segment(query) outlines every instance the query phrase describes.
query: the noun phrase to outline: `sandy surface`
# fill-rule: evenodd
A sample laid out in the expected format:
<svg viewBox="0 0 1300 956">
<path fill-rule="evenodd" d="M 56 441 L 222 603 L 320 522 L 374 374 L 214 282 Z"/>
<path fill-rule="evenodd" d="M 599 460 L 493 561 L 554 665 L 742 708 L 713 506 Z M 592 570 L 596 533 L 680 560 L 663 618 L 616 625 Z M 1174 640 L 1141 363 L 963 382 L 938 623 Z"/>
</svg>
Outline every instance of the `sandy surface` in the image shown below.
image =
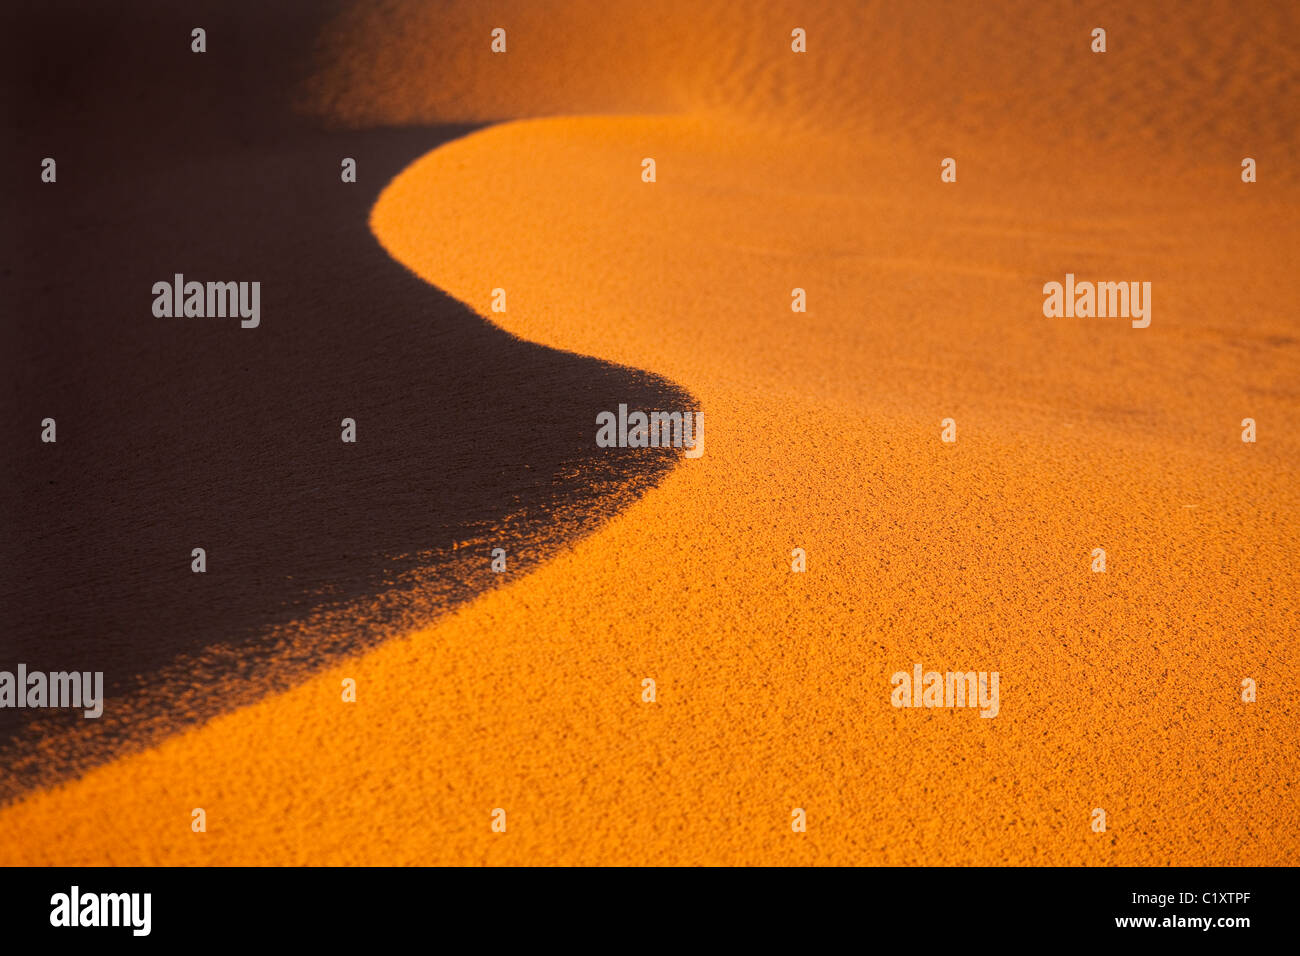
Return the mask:
<svg viewBox="0 0 1300 956">
<path fill-rule="evenodd" d="M 331 27 L 304 107 L 345 126 L 521 118 L 451 141 L 410 165 L 378 198 L 370 228 L 392 257 L 515 337 L 662 375 L 688 392 L 706 413 L 706 449 L 600 529 L 520 579 L 313 679 L 0 811 L 6 862 L 775 863 L 1261 864 L 1298 862 L 1296 626 L 1300 442 L 1292 431 L 1300 379 L 1295 156 L 1296 10 L 1291 4 L 1153 4 L 1142 14 L 1072 5 L 920 3 L 901 14 L 773 5 L 747 15 L 683 3 L 611 20 L 600 4 L 545 18 L 508 4 L 490 22 L 470 10 L 391 4 Z M 889 675 L 919 662 L 929 669 L 999 671 L 1001 713 L 892 708 Z M 1042 285 L 1065 276 L 1153 283 L 1153 322 L 1042 316 Z M 506 58 L 483 53 L 497 19 L 511 30 Z M 1110 53 L 1089 53 L 1089 30 L 1108 27 Z M 809 28 L 809 54 L 788 51 L 792 26 Z M 1259 159 L 1260 183 L 1240 183 L 1241 157 Z M 508 316 L 489 311 L 494 286 L 509 289 Z M 942 157 L 958 158 L 958 183 L 939 182 Z M 208 833 L 188 832 L 193 806 L 208 810 Z M 358 680 L 358 703 L 339 703 L 341 678 Z M 1259 422 L 1258 444 L 1240 442 L 1241 418 Z M 791 833 L 791 808 L 807 809 L 808 833 Z M 808 290 L 808 313 L 790 312 L 793 287 Z M 808 572 L 789 572 L 793 547 L 807 550 Z M 1259 701 L 1240 701 L 1241 678 L 1258 681 Z M 957 443 L 940 442 L 940 420 L 957 420 Z M 641 703 L 642 678 L 657 680 L 658 702 Z M 490 813 L 507 809 L 508 833 L 491 833 Z M 1091 572 L 1092 548 L 1107 549 L 1107 573 Z M 657 159 L 658 182 L 640 181 L 645 156 Z M 1093 808 L 1106 809 L 1107 833 L 1089 829 Z"/>
</svg>

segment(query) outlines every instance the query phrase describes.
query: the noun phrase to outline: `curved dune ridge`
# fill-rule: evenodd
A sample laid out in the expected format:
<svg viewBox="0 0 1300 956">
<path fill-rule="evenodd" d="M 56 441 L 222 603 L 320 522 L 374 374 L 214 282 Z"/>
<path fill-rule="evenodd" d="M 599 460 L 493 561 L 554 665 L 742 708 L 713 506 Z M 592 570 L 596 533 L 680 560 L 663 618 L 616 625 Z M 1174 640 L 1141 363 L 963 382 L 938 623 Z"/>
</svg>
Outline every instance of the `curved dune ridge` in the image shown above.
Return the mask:
<svg viewBox="0 0 1300 956">
<path fill-rule="evenodd" d="M 5 6 L 0 34 L 0 106 L 11 134 L 0 148 L 0 177 L 22 182 L 0 232 L 4 296 L 16 320 L 0 324 L 0 444 L 13 450 L 0 459 L 0 667 L 103 672 L 107 708 L 93 721 L 73 709 L 0 708 L 0 805 L 298 683 L 326 665 L 427 624 L 460 602 L 521 575 L 597 526 L 670 469 L 681 451 L 661 448 L 613 457 L 591 443 L 591 420 L 613 402 L 682 404 L 690 399 L 649 374 L 516 339 L 406 270 L 381 248 L 365 225 L 381 189 L 413 158 L 469 130 L 455 125 L 324 131 L 285 108 L 326 11 L 316 0 L 282 0 L 271 7 L 198 0 L 183 5 L 135 0 L 96 14 L 71 1 L 19 0 Z M 176 271 L 258 277 L 269 322 L 234 335 L 228 323 L 152 317 L 141 284 Z M 25 174 L 37 153 L 75 172 L 52 189 Z M 49 415 L 65 428 L 58 445 L 28 441 L 29 423 Z M 200 57 L 175 40 L 205 22 L 217 48 Z M 364 172 L 357 183 L 339 182 L 339 156 L 354 157 Z M 362 423 L 359 443 L 339 442 L 342 415 Z M 508 573 L 494 573 L 488 561 L 495 545 L 509 549 Z M 206 548 L 210 573 L 190 573 L 190 548 Z"/>
<path fill-rule="evenodd" d="M 1300 377 L 1294 201 L 1296 10 L 1291 4 L 1007 5 L 772 5 L 732 12 L 727 5 L 536 6 L 396 3 L 344 13 L 322 40 L 323 65 L 303 102 L 342 125 L 546 116 L 504 123 L 442 146 L 409 166 L 379 197 L 370 226 L 392 257 L 518 337 L 663 375 L 697 397 L 707 419 L 705 450 L 599 531 L 526 576 L 365 657 L 0 812 L 0 844 L 15 861 L 205 863 L 855 863 L 1252 864 L 1297 862 L 1295 643 L 1300 496 L 1293 420 Z M 1152 324 L 1042 317 L 1042 284 L 1065 276 L 1153 283 Z M 1000 672 L 1000 713 L 890 707 L 891 673 L 924 669 Z M 488 53 L 488 30 L 508 27 L 509 53 Z M 1111 52 L 1090 54 L 1088 32 L 1107 26 Z M 1241 157 L 1259 159 L 1260 183 L 1240 183 Z M 341 677 L 358 680 L 358 703 L 338 704 Z M 208 809 L 208 833 L 188 832 L 192 806 Z M 808 54 L 788 50 L 794 25 L 809 29 Z M 941 157 L 958 158 L 958 183 L 939 182 Z M 491 288 L 508 289 L 509 313 L 490 312 Z M 1259 443 L 1241 443 L 1240 420 L 1259 421 Z M 940 443 L 940 419 L 956 419 L 958 442 Z M 791 288 L 807 289 L 808 313 L 791 312 Z M 1241 678 L 1258 681 L 1258 702 L 1240 701 Z M 791 833 L 793 807 L 807 810 L 808 833 Z M 1093 547 L 1108 551 L 1104 575 L 1089 570 Z M 508 833 L 490 832 L 495 807 L 507 809 Z M 790 573 L 793 548 L 807 551 L 807 573 Z M 642 158 L 656 158 L 657 182 L 641 182 Z M 657 681 L 658 702 L 641 703 L 643 678 Z M 1106 809 L 1107 832 L 1089 829 L 1093 808 Z"/>
</svg>

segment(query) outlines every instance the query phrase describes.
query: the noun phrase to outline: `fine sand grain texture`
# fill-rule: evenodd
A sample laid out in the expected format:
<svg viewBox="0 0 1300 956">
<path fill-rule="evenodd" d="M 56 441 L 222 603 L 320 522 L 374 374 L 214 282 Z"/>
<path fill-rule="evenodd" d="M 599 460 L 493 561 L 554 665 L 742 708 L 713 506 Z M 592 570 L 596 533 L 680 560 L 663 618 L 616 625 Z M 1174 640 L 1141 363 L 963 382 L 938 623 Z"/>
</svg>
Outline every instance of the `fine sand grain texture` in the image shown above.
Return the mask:
<svg viewBox="0 0 1300 956">
<path fill-rule="evenodd" d="M 292 687 L 0 810 L 4 862 L 603 864 L 1293 864 L 1300 861 L 1296 614 L 1300 528 L 1300 353 L 1296 105 L 1300 8 L 1290 4 L 826 3 L 587 5 L 386 3 L 349 8 L 326 29 L 299 107 L 336 126 L 502 121 L 445 144 L 411 163 L 377 198 L 369 228 L 390 257 L 516 338 L 654 374 L 704 411 L 706 452 L 523 577 Z M 924 669 L 1000 672 L 1000 712 L 891 707 L 891 673 Z M 1044 317 L 1042 285 L 1065 277 L 1152 282 L 1152 320 Z M 509 28 L 509 53 L 493 58 L 486 37 L 499 24 Z M 491 288 L 509 290 L 509 313 L 490 312 Z M 1260 182 L 1240 182 L 1242 157 L 1258 159 Z M 1092 27 L 1108 29 L 1108 53 L 1089 52 Z M 808 54 L 790 52 L 792 27 L 808 29 Z M 357 704 L 338 702 L 343 677 L 357 679 Z M 194 806 L 207 809 L 208 833 L 188 832 Z M 957 158 L 958 182 L 940 182 L 942 158 Z M 1259 422 L 1259 442 L 1240 441 L 1244 417 Z M 790 832 L 794 807 L 807 810 L 808 833 Z M 492 809 L 507 810 L 508 832 L 490 832 Z M 807 572 L 790 573 L 792 549 L 807 551 Z M 807 290 L 808 312 L 790 311 L 794 287 Z M 955 419 L 958 441 L 940 442 L 942 419 Z M 656 159 L 657 182 L 641 181 L 642 158 Z M 1108 814 L 1105 834 L 1088 827 L 1094 807 Z M 645 677 L 657 681 L 658 702 L 640 700 Z M 1258 701 L 1241 701 L 1245 677 L 1258 682 Z M 1095 547 L 1107 551 L 1106 573 L 1090 570 Z"/>
<path fill-rule="evenodd" d="M 446 125 L 322 131 L 286 110 L 294 50 L 307 47 L 318 29 L 310 2 L 298 11 L 151 9 L 138 3 L 107 12 L 7 9 L 5 110 L 11 136 L 0 150 L 0 178 L 19 184 L 1 236 L 6 316 L 0 342 L 0 502 L 0 670 L 103 671 L 107 704 L 100 719 L 85 720 L 78 709 L 0 708 L 0 804 L 296 683 L 325 665 L 410 631 L 491 587 L 502 586 L 596 527 L 669 471 L 681 452 L 666 448 L 613 457 L 592 446 L 590 424 L 599 410 L 622 401 L 648 405 L 690 403 L 690 396 L 653 375 L 523 341 L 489 324 L 390 258 L 366 227 L 371 209 L 386 183 L 416 156 L 472 129 Z M 155 317 L 150 289 L 180 271 L 193 280 L 252 279 L 262 283 L 262 322 L 256 329 L 241 329 L 238 318 Z M 215 38 L 211 61 L 176 47 L 197 15 Z M 32 183 L 33 156 L 56 155 L 61 172 L 55 184 Z M 58 442 L 31 441 L 33 425 L 50 416 L 58 423 Z M 339 181 L 343 155 L 359 164 L 358 183 Z M 193 547 L 206 549 L 207 573 L 190 572 Z M 343 417 L 356 421 L 358 442 L 341 443 Z M 491 548 L 508 551 L 506 572 L 492 572 Z M 233 25 L 248 39 L 230 48 Z"/>
</svg>

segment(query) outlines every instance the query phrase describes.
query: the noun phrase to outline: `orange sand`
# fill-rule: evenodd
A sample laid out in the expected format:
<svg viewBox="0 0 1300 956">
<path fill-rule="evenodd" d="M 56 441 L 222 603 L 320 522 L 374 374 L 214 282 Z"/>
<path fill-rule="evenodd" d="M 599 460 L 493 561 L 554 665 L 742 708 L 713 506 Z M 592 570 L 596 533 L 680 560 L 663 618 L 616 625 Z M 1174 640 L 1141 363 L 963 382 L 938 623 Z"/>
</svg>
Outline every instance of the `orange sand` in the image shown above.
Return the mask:
<svg viewBox="0 0 1300 956">
<path fill-rule="evenodd" d="M 483 18 L 468 3 L 424 14 L 403 3 L 346 18 L 332 33 L 312 103 L 340 122 L 367 123 L 617 111 L 674 115 L 537 118 L 491 127 L 426 155 L 393 182 L 373 212 L 372 230 L 394 257 L 511 332 L 540 343 L 650 370 L 689 388 L 706 414 L 705 450 L 599 532 L 531 575 L 357 661 L 0 812 L 5 863 L 811 863 L 1256 864 L 1300 861 L 1297 732 L 1297 393 L 1295 113 L 1297 8 L 1289 4 L 1080 5 L 912 3 L 845 15 L 826 2 L 739 13 L 687 4 L 627 15 L 593 3 L 547 18 L 512 3 Z M 1044 319 L 1041 285 L 1064 277 L 1153 282 L 1152 327 L 1133 330 L 1126 319 Z M 1001 715 L 890 707 L 890 673 L 925 669 L 1000 671 Z M 506 59 L 484 53 L 494 25 L 511 29 Z M 806 58 L 788 52 L 793 25 L 809 28 Z M 1107 26 L 1111 53 L 1089 53 L 1088 32 Z M 1240 157 L 1259 159 L 1260 183 L 1239 182 Z M 489 289 L 508 288 L 509 314 L 490 313 Z M 941 157 L 958 158 L 958 184 L 939 183 Z M 357 678 L 359 703 L 338 703 L 342 677 Z M 209 833 L 188 831 L 193 806 L 208 810 Z M 1259 444 L 1240 442 L 1240 420 L 1259 421 Z M 789 311 L 794 286 L 808 290 L 808 314 Z M 807 550 L 807 574 L 789 572 L 791 548 Z M 790 832 L 791 808 L 807 809 L 808 833 Z M 658 703 L 640 703 L 642 678 L 658 681 Z M 1107 573 L 1090 572 L 1091 548 L 1107 549 Z M 657 159 L 658 183 L 640 182 L 644 156 Z M 1260 700 L 1241 703 L 1240 680 L 1255 678 Z M 958 443 L 939 442 L 944 417 L 957 420 Z M 494 807 L 508 810 L 508 833 L 490 832 Z M 1094 807 L 1109 815 L 1104 836 L 1088 828 Z"/>
</svg>

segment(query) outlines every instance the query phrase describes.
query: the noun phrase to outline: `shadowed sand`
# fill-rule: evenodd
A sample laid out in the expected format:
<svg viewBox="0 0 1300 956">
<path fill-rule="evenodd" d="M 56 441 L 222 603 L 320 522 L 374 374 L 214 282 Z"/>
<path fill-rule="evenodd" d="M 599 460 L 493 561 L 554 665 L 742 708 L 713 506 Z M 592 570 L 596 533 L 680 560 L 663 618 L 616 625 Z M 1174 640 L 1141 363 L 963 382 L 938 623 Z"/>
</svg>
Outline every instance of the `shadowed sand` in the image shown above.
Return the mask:
<svg viewBox="0 0 1300 956">
<path fill-rule="evenodd" d="M 284 95 L 291 51 L 308 47 L 319 25 L 280 7 L 281 22 L 247 10 L 237 33 L 225 17 L 191 10 L 103 25 L 84 48 L 76 39 L 88 26 L 69 16 L 19 19 L 8 35 L 23 48 L 9 64 L 31 95 L 9 105 L 17 136 L 4 152 L 13 205 L 5 232 L 2 511 L 0 669 L 104 671 L 108 702 L 101 720 L 83 720 L 79 712 L 0 709 L 0 801 L 299 681 L 324 664 L 426 623 L 463 600 L 521 574 L 594 527 L 658 479 L 676 455 L 659 449 L 616 456 L 598 454 L 591 441 L 597 412 L 626 401 L 647 407 L 689 406 L 689 397 L 654 376 L 526 343 L 495 328 L 396 264 L 365 227 L 378 191 L 412 158 L 467 131 L 465 126 L 322 133 L 294 118 L 274 97 L 253 106 L 247 96 Z M 260 280 L 262 325 L 245 331 L 234 318 L 153 318 L 151 286 L 177 272 L 202 280 Z M 192 17 L 209 27 L 209 60 L 187 51 Z M 42 185 L 34 172 L 46 154 L 58 158 L 58 182 Z M 343 156 L 358 160 L 359 183 L 339 182 Z M 46 416 L 57 419 L 57 444 L 35 441 Z M 492 574 L 490 551 L 507 548 L 508 573 Z M 357 420 L 358 443 L 340 442 L 342 418 Z M 190 572 L 193 547 L 206 548 L 208 571 Z M 110 71 L 116 93 L 88 105 Z"/>
<path fill-rule="evenodd" d="M 1296 8 L 1287 4 L 1066 5 L 907 4 L 648 5 L 613 18 L 599 5 L 477 7 L 392 3 L 353 8 L 327 31 L 305 106 L 353 124 L 556 117 L 506 123 L 446 144 L 408 167 L 378 198 L 370 227 L 394 258 L 483 315 L 497 275 L 529 340 L 648 370 L 690 390 L 708 416 L 707 449 L 606 525 L 524 578 L 360 659 L 2 812 L 0 837 L 16 860 L 94 862 L 1261 864 L 1297 861 L 1295 647 L 1297 579 L 1297 372 L 1295 174 Z M 1154 283 L 1153 322 L 1044 319 L 1041 287 L 1066 275 Z M 889 675 L 919 662 L 928 670 L 999 670 L 1001 713 L 891 708 Z M 512 36 L 505 61 L 485 52 L 498 17 Z M 1238 180 L 1243 155 L 1272 171 L 1255 186 Z M 805 60 L 788 52 L 792 25 L 810 30 Z M 1108 26 L 1111 52 L 1089 53 L 1089 30 Z M 208 809 L 209 833 L 188 833 L 190 807 Z M 337 703 L 343 675 L 358 679 L 358 704 Z M 958 158 L 958 184 L 939 183 L 941 157 Z M 1260 421 L 1260 443 L 1240 442 L 1240 420 Z M 789 311 L 794 286 L 809 290 L 808 314 Z M 792 548 L 808 551 L 808 573 L 789 573 Z M 808 833 L 790 832 L 791 808 L 807 809 Z M 657 158 L 658 183 L 639 181 L 644 156 Z M 494 807 L 508 809 L 508 834 L 490 832 Z M 944 417 L 958 421 L 956 445 L 938 441 Z M 1257 703 L 1240 702 L 1241 678 L 1259 682 Z M 642 678 L 658 681 L 658 703 L 640 702 Z M 1096 546 L 1108 549 L 1106 574 L 1088 570 Z M 1105 835 L 1088 828 L 1096 807 L 1109 816 Z"/>
</svg>

